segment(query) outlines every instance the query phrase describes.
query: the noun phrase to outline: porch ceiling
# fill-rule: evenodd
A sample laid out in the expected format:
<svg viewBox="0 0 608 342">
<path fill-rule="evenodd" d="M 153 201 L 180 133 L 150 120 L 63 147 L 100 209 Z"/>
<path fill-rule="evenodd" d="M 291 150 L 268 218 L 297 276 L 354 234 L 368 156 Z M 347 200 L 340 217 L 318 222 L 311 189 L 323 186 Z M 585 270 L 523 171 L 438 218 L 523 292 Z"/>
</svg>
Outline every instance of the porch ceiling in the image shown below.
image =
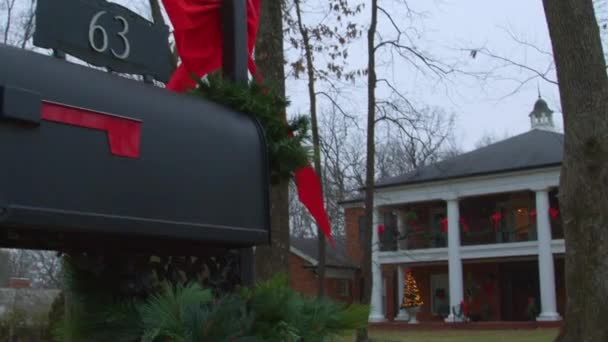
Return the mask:
<svg viewBox="0 0 608 342">
<path fill-rule="evenodd" d="M 376 190 L 375 201 L 377 206 L 381 206 L 450 199 L 519 191 L 545 189 L 559 186 L 560 167 L 552 167 L 548 168 L 482 176 L 429 183 L 409 185 Z"/>
</svg>

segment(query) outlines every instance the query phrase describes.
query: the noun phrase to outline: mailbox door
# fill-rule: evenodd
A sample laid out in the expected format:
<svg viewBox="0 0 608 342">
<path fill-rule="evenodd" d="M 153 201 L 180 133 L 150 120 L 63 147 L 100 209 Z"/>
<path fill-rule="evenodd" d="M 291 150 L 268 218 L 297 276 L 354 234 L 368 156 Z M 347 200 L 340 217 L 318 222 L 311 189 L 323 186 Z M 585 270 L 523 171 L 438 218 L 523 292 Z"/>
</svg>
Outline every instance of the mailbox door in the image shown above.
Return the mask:
<svg viewBox="0 0 608 342">
<path fill-rule="evenodd" d="M 95 234 L 118 236 L 190 241 L 227 246 L 248 246 L 269 242 L 268 166 L 263 132 L 254 118 L 193 96 L 177 94 L 157 87 L 19 49 L 0 45 L 0 85 L 5 87 L 3 102 L 4 114 L 0 113 L 0 207 L 5 211 L 0 220 L 0 228 L 17 232 L 32 229 L 48 232 Z M 46 120 L 43 115 L 36 117 L 36 107 L 42 113 L 54 106 L 63 106 L 70 109 L 139 123 L 141 129 L 138 156 L 125 157 L 111 153 L 108 131 Z M 33 113 L 11 116 L 17 107 Z M 124 239 L 125 244 L 136 243 L 137 239 Z M 27 96 L 19 100 L 19 89 Z M 25 115 L 25 120 L 19 120 L 19 115 Z"/>
</svg>

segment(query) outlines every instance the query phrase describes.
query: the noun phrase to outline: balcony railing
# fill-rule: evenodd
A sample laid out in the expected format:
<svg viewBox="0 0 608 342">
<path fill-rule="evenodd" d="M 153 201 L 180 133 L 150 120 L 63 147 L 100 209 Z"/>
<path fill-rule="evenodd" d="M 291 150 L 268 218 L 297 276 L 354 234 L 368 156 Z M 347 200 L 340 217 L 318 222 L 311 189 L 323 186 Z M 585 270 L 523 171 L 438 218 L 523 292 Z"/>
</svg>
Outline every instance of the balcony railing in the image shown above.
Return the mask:
<svg viewBox="0 0 608 342">
<path fill-rule="evenodd" d="M 502 224 L 495 228 L 491 226 L 483 228 L 476 227 L 465 229 L 461 228 L 460 237 L 462 246 L 504 243 L 535 241 L 537 240 L 537 235 L 536 224 L 533 224 L 521 227 L 508 227 Z M 431 229 L 427 227 L 409 231 L 404 234 L 400 234 L 395 230 L 385 233 L 380 240 L 380 251 L 410 250 L 447 247 L 447 234 L 438 228 Z M 560 222 L 551 222 L 553 239 L 563 239 L 563 230 Z"/>
<path fill-rule="evenodd" d="M 461 246 L 517 242 L 536 241 L 537 237 L 536 228 L 534 224 L 526 227 L 515 228 L 497 227 L 496 230 L 491 227 L 486 229 L 460 230 Z M 381 242 L 381 251 L 388 251 L 400 249 L 410 250 L 447 247 L 447 234 L 441 230 L 419 229 L 420 230 L 411 231 L 401 235 L 397 234 L 394 235 L 394 240 L 384 238 Z M 554 239 L 562 238 L 559 235 L 554 233 Z"/>
<path fill-rule="evenodd" d="M 461 246 L 471 245 L 489 244 L 500 243 L 533 241 L 537 240 L 537 233 L 535 224 L 522 227 L 498 227 L 495 229 L 491 227 L 486 229 L 474 230 L 467 232 L 461 232 Z"/>
</svg>

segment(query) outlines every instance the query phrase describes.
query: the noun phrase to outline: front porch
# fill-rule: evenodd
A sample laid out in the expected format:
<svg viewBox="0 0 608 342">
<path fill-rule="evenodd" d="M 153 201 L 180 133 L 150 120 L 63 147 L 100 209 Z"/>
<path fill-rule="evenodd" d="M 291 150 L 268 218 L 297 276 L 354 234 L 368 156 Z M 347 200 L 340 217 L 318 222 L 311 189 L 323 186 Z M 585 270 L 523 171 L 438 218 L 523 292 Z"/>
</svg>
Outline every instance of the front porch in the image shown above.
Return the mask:
<svg viewBox="0 0 608 342">
<path fill-rule="evenodd" d="M 518 257 L 516 258 L 484 259 L 468 260 L 463 262 L 463 278 L 464 300 L 467 305 L 467 323 L 517 322 L 536 323 L 541 308 L 540 285 L 538 269 L 538 261 L 536 257 Z M 431 264 L 395 265 L 384 265 L 382 271 L 384 280 L 383 299 L 384 315 L 387 321 L 405 323 L 408 318 L 405 310 L 400 310 L 401 299 L 403 295 L 403 284 L 399 276 L 410 272 L 417 283 L 423 303 L 416 318 L 423 324 L 434 322 L 443 324 L 450 315 L 449 269 L 447 262 Z M 565 303 L 565 291 L 563 279 L 564 269 L 563 257 L 555 257 L 555 282 L 557 311 L 562 313 Z"/>
<path fill-rule="evenodd" d="M 511 191 L 498 192 L 499 186 L 484 188 L 478 186 L 483 180 L 463 180 L 462 184 L 434 185 L 425 193 L 423 187 L 406 188 L 379 195 L 380 200 L 374 211 L 374 225 L 378 230 L 374 232 L 372 244 L 372 309 L 369 322 L 381 322 L 398 318 L 397 307 L 403 297 L 404 276 L 410 269 L 419 282 L 425 303 L 417 318 L 422 322 L 461 322 L 464 318 L 455 312 L 464 301 L 470 310 L 465 320 L 478 322 L 515 321 L 560 321 L 564 298 L 561 292 L 563 268 L 561 257 L 565 251 L 557 193 L 557 180 L 553 175 L 528 175 L 530 185 L 541 183 L 546 185 L 521 188 L 521 184 L 507 182 L 511 175 L 493 181 L 504 189 L 512 187 Z M 437 191 L 443 193 L 442 200 L 436 200 Z M 408 193 L 412 194 L 410 201 L 404 201 Z M 466 196 L 453 193 L 468 193 Z M 559 255 L 559 261 L 553 260 Z"/>
<path fill-rule="evenodd" d="M 505 193 L 476 196 L 458 199 L 458 227 L 461 246 L 473 246 L 512 243 L 530 242 L 538 240 L 536 196 L 534 191 L 517 191 Z M 426 201 L 421 202 L 397 205 L 384 206 L 380 208 L 381 223 L 381 231 L 379 232 L 380 252 L 399 251 L 405 250 L 409 251 L 442 248 L 448 248 L 448 211 L 446 201 Z M 546 194 L 548 202 L 547 213 L 540 213 L 548 215 L 552 239 L 557 240 L 563 239 L 563 231 L 559 214 L 559 206 L 557 196 L 557 189 L 553 188 Z"/>
</svg>

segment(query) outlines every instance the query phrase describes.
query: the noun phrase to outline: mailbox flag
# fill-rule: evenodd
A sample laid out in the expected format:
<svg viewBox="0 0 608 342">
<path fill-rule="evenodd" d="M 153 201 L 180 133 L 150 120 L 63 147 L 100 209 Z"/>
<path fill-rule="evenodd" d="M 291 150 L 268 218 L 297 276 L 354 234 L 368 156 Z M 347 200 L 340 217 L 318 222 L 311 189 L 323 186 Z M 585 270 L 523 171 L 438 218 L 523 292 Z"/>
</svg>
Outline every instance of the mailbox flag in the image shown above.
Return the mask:
<svg viewBox="0 0 608 342">
<path fill-rule="evenodd" d="M 177 49 L 182 62 L 167 85 L 168 89 L 179 92 L 183 92 L 195 87 L 196 83 L 192 80 L 191 75 L 202 76 L 218 69 L 222 66 L 221 8 L 223 0 L 163 0 L 164 6 L 173 25 Z M 333 247 L 334 243 L 331 234 L 331 228 L 324 204 L 320 181 L 313 168 L 309 164 L 295 172 L 295 180 L 297 187 L 299 199 L 316 221 L 320 229 L 326 236 Z M 258 28 L 261 0 L 247 0 L 248 62 L 248 66 L 251 74 L 260 80 L 252 55 Z"/>
</svg>

